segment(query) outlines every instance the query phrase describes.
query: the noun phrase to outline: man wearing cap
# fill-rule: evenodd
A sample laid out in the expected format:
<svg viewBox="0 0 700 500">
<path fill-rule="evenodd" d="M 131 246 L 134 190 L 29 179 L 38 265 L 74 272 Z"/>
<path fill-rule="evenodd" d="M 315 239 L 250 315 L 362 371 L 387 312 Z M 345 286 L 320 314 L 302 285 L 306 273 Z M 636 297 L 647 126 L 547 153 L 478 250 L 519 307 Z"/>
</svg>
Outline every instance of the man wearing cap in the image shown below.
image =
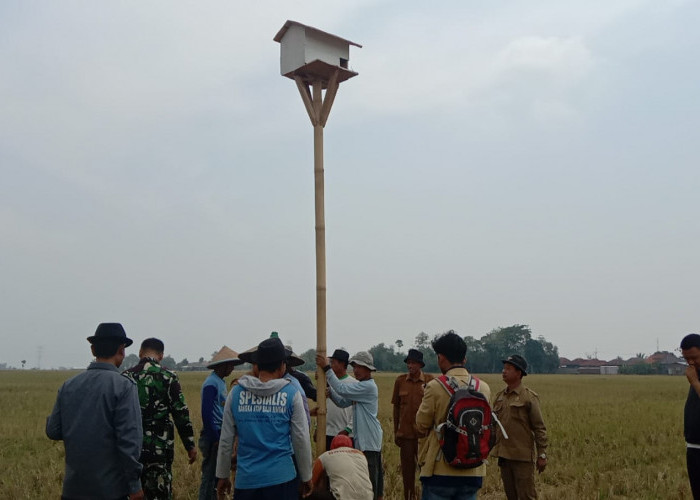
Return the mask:
<svg viewBox="0 0 700 500">
<path fill-rule="evenodd" d="M 237 464 L 234 494 L 235 500 L 290 500 L 298 498 L 300 479 L 302 483 L 302 494 L 307 497 L 311 492 L 311 449 L 308 426 L 304 413 L 302 392 L 284 378 L 287 353 L 279 338 L 269 338 L 260 343 L 256 352 L 252 353 L 252 360 L 258 367 L 258 377 L 247 375 L 241 377 L 226 399 L 216 471 L 218 482 L 217 490 L 220 495 L 229 495 L 231 488 L 230 474 L 235 437 L 238 437 Z M 292 454 L 296 461 L 297 472 Z"/>
<path fill-rule="evenodd" d="M 419 439 L 418 461 L 422 486 L 422 498 L 427 500 L 459 498 L 461 500 L 475 500 L 483 482 L 483 478 L 486 474 L 486 466 L 483 464 L 477 467 L 464 469 L 453 467 L 445 460 L 435 429 L 446 420 L 450 399 L 450 395 L 438 378 L 434 378 L 426 385 L 423 398 L 416 416 L 416 426 L 418 433 L 425 436 Z M 469 384 L 472 377 L 465 368 L 467 347 L 465 341 L 453 331 L 449 331 L 433 339 L 432 347 L 436 354 L 438 366 L 443 374 L 456 380 L 460 386 Z M 479 390 L 488 399 L 490 395 L 490 388 L 484 381 L 480 381 Z"/>
<path fill-rule="evenodd" d="M 199 441 L 199 447 L 202 454 L 202 477 L 199 492 L 199 500 L 216 500 L 216 469 L 217 455 L 227 391 L 224 379 L 231 374 L 235 366 L 244 363 L 238 357 L 237 353 L 224 345 L 220 351 L 216 353 L 207 367 L 213 370 L 211 374 L 204 381 L 201 392 L 201 413 L 203 425 Z"/>
<path fill-rule="evenodd" d="M 416 499 L 415 482 L 415 475 L 417 460 L 418 441 L 419 435 L 416 429 L 416 414 L 423 398 L 424 388 L 427 383 L 433 379 L 432 375 L 422 373 L 422 369 L 425 365 L 422 352 L 415 349 L 410 349 L 404 361 L 407 366 L 408 373 L 400 375 L 396 379 L 392 396 L 393 414 L 394 442 L 400 449 L 401 472 L 403 480 L 404 496 L 405 500 L 412 500 Z"/>
<path fill-rule="evenodd" d="M 361 451 L 353 448 L 352 440 L 348 436 L 340 434 L 334 437 L 328 450 L 321 455 L 314 461 L 312 478 L 313 488 L 312 499 L 317 500 L 373 500 L 373 491 L 369 476 L 367 459 Z"/>
<path fill-rule="evenodd" d="M 378 389 L 375 382 L 372 378 L 372 372 L 376 371 L 371 353 L 364 351 L 360 351 L 348 361 L 353 368 L 356 381 L 344 383 L 339 380 L 331 369 L 328 359 L 317 353 L 316 360 L 317 365 L 323 369 L 326 374 L 333 402 L 341 408 L 353 406 L 353 416 L 355 447 L 363 452 L 366 456 L 375 500 L 383 499 L 383 473 L 381 457 L 381 452 L 383 433 L 381 425 L 377 417 L 378 409 Z"/>
<path fill-rule="evenodd" d="M 537 499 L 534 476 L 535 467 L 539 473 L 544 471 L 547 464 L 546 448 L 548 443 L 546 429 L 540 408 L 539 395 L 522 384 L 522 378 L 527 375 L 527 361 L 521 355 L 513 354 L 503 361 L 502 379 L 507 386 L 494 397 L 493 409 L 509 438 L 504 440 L 500 428 L 497 431 L 497 442 L 491 454 L 497 457 L 506 496 L 510 500 Z"/>
<path fill-rule="evenodd" d="M 353 423 L 353 411 L 351 406 L 340 408 L 330 399 L 326 400 L 327 407 L 326 426 L 326 450 L 330 450 L 332 441 L 338 434 L 348 436 L 352 433 Z M 350 383 L 355 382 L 355 379 L 347 373 L 347 369 L 349 361 L 349 353 L 341 349 L 336 349 L 331 357 L 329 358 L 331 369 L 339 381 L 346 383 Z"/>
<path fill-rule="evenodd" d="M 132 344 L 120 323 L 103 323 L 98 326 L 94 336 L 88 337 L 95 360 L 88 366 L 87 370 L 66 381 L 59 390 L 53 410 L 46 423 L 46 435 L 53 440 L 63 440 L 65 449 L 65 473 L 61 498 L 87 498 L 101 500 L 120 498 L 143 499 L 144 495 L 140 481 L 142 467 L 139 461 L 143 436 L 137 387 L 134 383 L 121 375 L 118 370 L 125 357 L 125 348 Z"/>
<path fill-rule="evenodd" d="M 188 455 L 190 465 L 195 461 L 197 454 L 192 423 L 190 419 L 189 410 L 182 393 L 177 374 L 161 366 L 164 353 L 164 344 L 160 339 L 148 338 L 142 342 L 139 354 L 140 359 L 137 365 L 125 371 L 125 375 L 137 384 L 141 409 L 143 429 L 143 445 L 140 458 L 143 468 L 141 479 L 146 498 L 151 500 L 172 498 L 172 464 L 174 457 L 174 427 L 176 427 Z"/>
</svg>

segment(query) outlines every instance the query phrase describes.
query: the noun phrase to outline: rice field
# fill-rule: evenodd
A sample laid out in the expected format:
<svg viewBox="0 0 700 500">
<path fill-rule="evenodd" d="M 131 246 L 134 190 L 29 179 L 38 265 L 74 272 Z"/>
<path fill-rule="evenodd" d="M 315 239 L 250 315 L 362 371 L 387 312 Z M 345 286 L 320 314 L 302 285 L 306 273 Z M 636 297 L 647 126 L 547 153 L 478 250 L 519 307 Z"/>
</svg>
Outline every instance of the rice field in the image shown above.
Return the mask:
<svg viewBox="0 0 700 500">
<path fill-rule="evenodd" d="M 685 450 L 682 433 L 683 407 L 688 386 L 685 377 L 657 376 L 621 376 L 532 375 L 525 378 L 526 385 L 539 393 L 550 440 L 548 469 L 536 479 L 541 499 L 692 499 L 685 472 Z M 76 371 L 0 371 L 0 499 L 42 499 L 60 497 L 63 472 L 63 444 L 49 440 L 44 434 L 45 418 L 50 413 L 58 387 Z M 395 374 L 379 372 L 376 376 L 380 395 L 380 419 L 384 429 L 385 499 L 403 499 L 397 447 L 393 443 L 390 400 Z M 199 481 L 199 462 L 188 466 L 185 452 L 178 440 L 174 467 L 174 491 L 176 499 L 196 499 Z M 180 373 L 183 389 L 190 408 L 196 433 L 201 427 L 199 390 L 207 372 Z M 491 462 L 480 497 L 486 499 L 505 498 L 501 490 L 497 464 Z M 494 392 L 504 386 L 497 373 L 482 376 Z"/>
</svg>

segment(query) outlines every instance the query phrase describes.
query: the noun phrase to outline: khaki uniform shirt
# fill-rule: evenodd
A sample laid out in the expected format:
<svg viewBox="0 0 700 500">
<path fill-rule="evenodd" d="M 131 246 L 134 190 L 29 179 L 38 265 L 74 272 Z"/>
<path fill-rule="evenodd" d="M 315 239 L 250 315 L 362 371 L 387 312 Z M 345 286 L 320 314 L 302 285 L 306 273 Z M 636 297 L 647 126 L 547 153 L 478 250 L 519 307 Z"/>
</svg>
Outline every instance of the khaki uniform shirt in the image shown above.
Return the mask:
<svg viewBox="0 0 700 500">
<path fill-rule="evenodd" d="M 431 374 L 426 374 L 421 371 L 419 377 L 415 378 L 411 378 L 409 374 L 404 374 L 397 377 L 394 385 L 394 389 L 391 402 L 394 407 L 393 415 L 394 433 L 395 437 L 411 439 L 416 439 L 420 436 L 416 429 L 416 421 L 415 417 L 423 397 L 425 384 L 434 378 Z"/>
<path fill-rule="evenodd" d="M 420 470 L 420 477 L 429 477 L 434 475 L 443 476 L 486 476 L 486 465 L 468 469 L 461 469 L 450 466 L 445 460 L 439 445 L 438 434 L 435 429 L 439 424 L 445 422 L 451 396 L 437 378 L 426 384 L 423 398 L 416 417 L 416 427 L 418 432 L 427 435 L 419 440 L 418 463 Z M 447 371 L 446 376 L 452 376 L 463 384 L 467 384 L 470 379 L 468 371 L 464 368 L 453 368 Z M 489 401 L 491 395 L 489 386 L 481 379 L 479 390 Z"/>
<path fill-rule="evenodd" d="M 493 410 L 508 434 L 508 439 L 504 439 L 500 427 L 497 431 L 497 442 L 492 451 L 492 455 L 507 459 L 534 462 L 539 455 L 545 452 L 548 444 L 545 424 L 540 409 L 539 396 L 533 391 L 522 385 L 512 390 L 506 388 L 497 394 L 492 405 Z"/>
</svg>

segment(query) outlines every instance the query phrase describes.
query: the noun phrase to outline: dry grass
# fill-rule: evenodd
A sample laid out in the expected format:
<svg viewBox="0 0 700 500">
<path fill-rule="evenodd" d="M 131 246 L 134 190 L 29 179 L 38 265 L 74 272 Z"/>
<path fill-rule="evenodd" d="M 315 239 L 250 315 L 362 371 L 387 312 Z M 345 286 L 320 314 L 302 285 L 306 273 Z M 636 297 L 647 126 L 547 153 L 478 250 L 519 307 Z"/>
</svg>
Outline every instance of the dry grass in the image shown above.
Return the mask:
<svg viewBox="0 0 700 500">
<path fill-rule="evenodd" d="M 551 441 L 548 470 L 538 478 L 538 489 L 542 499 L 691 499 L 685 471 L 685 452 L 682 434 L 683 406 L 688 385 L 684 377 L 640 376 L 571 376 L 536 375 L 525 378 L 528 385 L 540 394 Z M 57 389 L 74 372 L 0 371 L 0 406 L 3 410 L 0 426 L 0 498 L 25 499 L 55 498 L 59 497 L 63 471 L 63 445 L 46 439 L 44 432 L 45 418 L 51 410 Z M 380 419 L 385 430 L 384 451 L 386 500 L 402 499 L 397 447 L 392 443 L 390 398 L 395 374 L 377 374 L 380 396 Z M 174 469 L 174 490 L 176 499 L 196 499 L 199 481 L 199 465 L 188 466 L 183 448 L 178 441 Z M 199 393 L 201 384 L 207 373 L 181 373 L 183 389 L 190 407 L 195 428 L 200 430 Z M 503 498 L 496 464 L 491 464 L 480 497 L 486 499 Z M 496 390 L 502 387 L 499 375 L 485 375 L 484 379 Z"/>
</svg>

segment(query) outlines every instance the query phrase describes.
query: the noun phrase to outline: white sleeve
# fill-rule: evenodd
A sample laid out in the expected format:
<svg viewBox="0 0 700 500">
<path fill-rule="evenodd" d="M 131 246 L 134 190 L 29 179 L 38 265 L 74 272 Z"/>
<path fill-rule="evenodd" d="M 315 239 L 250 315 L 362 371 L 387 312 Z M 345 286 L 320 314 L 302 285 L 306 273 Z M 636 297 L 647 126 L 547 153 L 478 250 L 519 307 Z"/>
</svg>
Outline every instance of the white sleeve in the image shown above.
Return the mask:
<svg viewBox="0 0 700 500">
<path fill-rule="evenodd" d="M 234 443 L 236 434 L 236 428 L 234 418 L 231 409 L 234 391 L 235 390 L 231 390 L 228 395 L 224 406 L 223 415 L 222 428 L 218 448 L 216 468 L 216 478 L 230 478 L 232 457 Z"/>
<path fill-rule="evenodd" d="M 302 400 L 302 393 L 298 391 L 294 394 L 293 405 L 293 409 L 291 425 L 291 434 L 293 450 L 299 473 L 300 479 L 304 482 L 311 480 L 312 474 L 312 459 L 309 429 L 306 419 L 305 412 Z"/>
</svg>

